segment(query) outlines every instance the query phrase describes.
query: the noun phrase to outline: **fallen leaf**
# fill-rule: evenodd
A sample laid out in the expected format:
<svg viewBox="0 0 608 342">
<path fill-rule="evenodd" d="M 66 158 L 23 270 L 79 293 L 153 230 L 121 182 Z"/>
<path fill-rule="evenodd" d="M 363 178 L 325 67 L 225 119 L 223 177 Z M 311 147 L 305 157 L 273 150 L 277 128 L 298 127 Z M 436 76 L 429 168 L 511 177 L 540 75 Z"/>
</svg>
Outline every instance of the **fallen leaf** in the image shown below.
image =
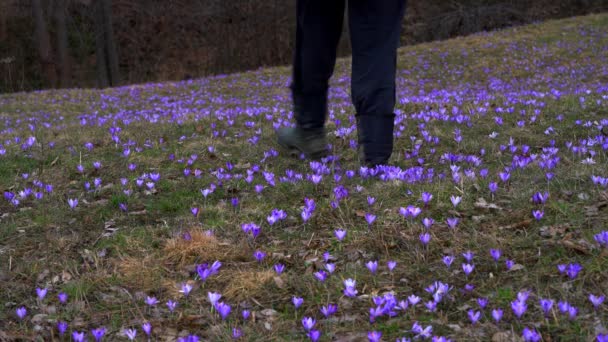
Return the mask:
<svg viewBox="0 0 608 342">
<path fill-rule="evenodd" d="M 519 336 L 509 331 L 504 331 L 506 332 L 498 332 L 493 335 L 491 341 L 494 342 L 519 342 L 524 340 Z"/>
<path fill-rule="evenodd" d="M 540 234 L 542 237 L 549 238 L 553 238 L 559 236 L 563 236 L 568 229 L 570 227 L 567 225 L 557 225 L 553 226 L 544 226 L 540 228 Z"/>
<path fill-rule="evenodd" d="M 502 210 L 502 208 L 497 205 L 493 203 L 489 203 L 483 198 L 478 198 L 476 202 L 474 203 L 474 207 L 479 209 L 483 209 Z"/>
<path fill-rule="evenodd" d="M 276 310 L 272 309 L 265 309 L 261 311 L 260 310 L 260 314 L 264 316 L 269 317 L 275 316 L 279 313 Z"/>
<path fill-rule="evenodd" d="M 456 324 L 448 324 L 447 326 L 451 329 L 455 331 L 456 332 L 458 332 L 462 330 L 460 326 Z"/>
<path fill-rule="evenodd" d="M 579 239 L 578 241 L 568 240 L 562 240 L 561 243 L 563 246 L 569 249 L 572 249 L 579 252 L 583 254 L 587 254 L 587 255 L 591 254 L 591 251 L 596 248 L 595 246 L 584 239 Z"/>
<path fill-rule="evenodd" d="M 526 220 L 522 221 L 512 224 L 505 226 L 500 227 L 497 229 L 502 230 L 521 229 L 529 226 L 532 222 L 531 218 Z"/>
<path fill-rule="evenodd" d="M 525 266 L 524 266 L 520 264 L 515 264 L 507 271 L 512 272 L 517 271 L 525 269 Z"/>
<path fill-rule="evenodd" d="M 278 276 L 275 276 L 273 279 L 278 288 L 283 289 L 285 288 L 285 284 L 282 278 Z"/>
<path fill-rule="evenodd" d="M 367 336 L 366 334 L 362 333 L 348 333 L 345 335 L 335 336 L 334 341 L 337 342 L 364 342 L 368 341 Z"/>
</svg>

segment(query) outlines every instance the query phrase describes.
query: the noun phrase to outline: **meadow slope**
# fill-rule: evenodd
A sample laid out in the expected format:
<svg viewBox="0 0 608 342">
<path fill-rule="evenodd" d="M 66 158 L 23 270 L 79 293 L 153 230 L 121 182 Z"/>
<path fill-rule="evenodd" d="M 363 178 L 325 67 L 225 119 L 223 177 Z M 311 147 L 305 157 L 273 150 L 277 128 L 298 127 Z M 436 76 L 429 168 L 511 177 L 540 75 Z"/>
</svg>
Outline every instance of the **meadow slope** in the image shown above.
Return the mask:
<svg viewBox="0 0 608 342">
<path fill-rule="evenodd" d="M 274 143 L 274 129 L 293 123 L 288 87 L 291 69 L 284 67 L 171 83 L 143 84 L 102 90 L 74 89 L 0 95 L 0 273 L 0 340 L 94 340 L 147 340 L 172 341 L 227 341 L 236 338 L 246 341 L 345 341 L 431 339 L 438 341 L 607 341 L 608 329 L 608 188 L 608 13 L 536 24 L 399 49 L 395 149 L 390 167 L 361 168 L 356 159 L 356 132 L 349 91 L 349 59 L 339 60 L 332 82 L 328 123 L 332 156 L 316 163 L 289 157 Z"/>
</svg>

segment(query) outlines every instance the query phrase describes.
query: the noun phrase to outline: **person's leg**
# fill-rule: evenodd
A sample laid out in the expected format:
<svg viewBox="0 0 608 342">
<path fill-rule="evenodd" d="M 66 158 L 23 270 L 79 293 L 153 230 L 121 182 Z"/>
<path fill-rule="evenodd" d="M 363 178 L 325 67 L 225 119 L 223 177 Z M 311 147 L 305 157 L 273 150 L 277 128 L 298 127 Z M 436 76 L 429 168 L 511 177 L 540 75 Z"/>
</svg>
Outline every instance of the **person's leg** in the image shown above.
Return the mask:
<svg viewBox="0 0 608 342">
<path fill-rule="evenodd" d="M 395 101 L 396 53 L 399 44 L 402 20 L 404 16 L 406 4 L 406 0 L 349 0 L 349 23 L 352 45 L 352 101 L 355 106 L 362 163 L 370 165 L 386 164 L 392 152 L 393 146 L 394 111 Z"/>
<path fill-rule="evenodd" d="M 327 110 L 327 102 L 328 82 L 333 72 L 336 58 L 336 49 L 341 35 L 344 12 L 345 0 L 297 0 L 297 10 L 296 45 L 293 68 L 293 78 L 291 86 L 296 124 L 296 128 L 283 128 L 278 131 L 278 141 L 282 146 L 299 151 L 312 158 L 316 158 L 325 154 L 327 145 L 324 128 Z"/>
<path fill-rule="evenodd" d="M 294 104 L 294 113 L 299 126 L 306 129 L 311 128 L 320 128 L 324 125 L 327 108 L 327 100 L 328 82 L 333 72 L 336 59 L 336 50 L 341 36 L 345 0 L 297 0 L 297 13 L 296 42 L 293 70 L 293 80 L 291 86 Z"/>
</svg>

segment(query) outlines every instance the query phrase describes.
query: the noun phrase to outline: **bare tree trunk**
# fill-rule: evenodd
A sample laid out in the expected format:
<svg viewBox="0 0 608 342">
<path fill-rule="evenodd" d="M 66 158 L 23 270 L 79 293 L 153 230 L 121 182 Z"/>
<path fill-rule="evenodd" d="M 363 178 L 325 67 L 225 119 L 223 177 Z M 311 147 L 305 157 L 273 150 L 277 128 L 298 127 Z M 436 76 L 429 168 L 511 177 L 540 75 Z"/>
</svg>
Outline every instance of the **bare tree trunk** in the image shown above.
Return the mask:
<svg viewBox="0 0 608 342">
<path fill-rule="evenodd" d="M 94 4 L 95 33 L 96 51 L 96 59 L 97 79 L 98 87 L 103 88 L 109 87 L 110 85 L 107 66 L 106 59 L 107 61 L 105 50 L 106 43 L 105 42 L 103 9 L 101 0 L 96 0 Z"/>
<path fill-rule="evenodd" d="M 1 2 L 0 5 L 0 42 L 6 41 L 8 37 L 7 28 L 7 14 L 9 11 L 9 4 L 6 2 Z"/>
<path fill-rule="evenodd" d="M 119 84 L 120 80 L 118 57 L 114 40 L 112 22 L 111 0 L 95 0 L 95 21 L 96 43 L 96 55 L 98 82 L 99 87 L 104 87 L 115 86 Z"/>
<path fill-rule="evenodd" d="M 110 83 L 113 87 L 120 83 L 120 77 L 117 51 L 113 33 L 111 0 L 101 0 L 102 2 L 104 18 L 104 29 L 106 48 L 106 53 L 108 68 L 109 69 Z"/>
<path fill-rule="evenodd" d="M 70 86 L 71 80 L 71 64 L 69 52 L 65 12 L 66 11 L 65 0 L 55 0 L 55 11 L 56 31 L 57 51 L 60 86 L 64 88 Z"/>
<path fill-rule="evenodd" d="M 43 73 L 49 86 L 52 87 L 56 87 L 57 79 L 52 53 L 49 33 L 48 32 L 41 0 L 32 0 L 32 7 L 35 25 L 35 39 L 42 67 Z"/>
</svg>

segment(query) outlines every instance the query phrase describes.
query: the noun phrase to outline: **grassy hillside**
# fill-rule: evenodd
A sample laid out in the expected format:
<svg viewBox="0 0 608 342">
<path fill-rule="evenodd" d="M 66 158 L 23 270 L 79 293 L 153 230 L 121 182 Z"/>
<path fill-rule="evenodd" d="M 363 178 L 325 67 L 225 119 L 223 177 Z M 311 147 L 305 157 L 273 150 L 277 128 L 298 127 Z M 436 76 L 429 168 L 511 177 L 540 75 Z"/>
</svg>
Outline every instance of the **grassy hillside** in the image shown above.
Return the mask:
<svg viewBox="0 0 608 342">
<path fill-rule="evenodd" d="M 127 340 L 125 329 L 136 329 L 136 340 L 147 339 L 141 324 L 150 323 L 152 340 L 172 341 L 192 334 L 209 341 L 230 341 L 235 333 L 248 341 L 300 341 L 309 340 L 362 341 L 382 335 L 383 341 L 439 335 L 455 341 L 501 341 L 522 340 L 565 341 L 602 340 L 608 333 L 608 305 L 601 299 L 608 294 L 607 167 L 608 125 L 608 14 L 568 19 L 405 48 L 399 51 L 398 99 L 393 166 L 369 170 L 359 166 L 356 159 L 356 135 L 349 91 L 349 60 L 340 60 L 332 82 L 329 123 L 332 157 L 316 163 L 290 158 L 274 143 L 274 129 L 292 123 L 288 67 L 174 83 L 144 84 L 104 90 L 43 91 L 0 96 L 0 247 L 0 340 L 69 340 L 73 335 L 104 327 L 106 340 Z M 209 293 L 221 293 L 221 304 L 211 305 Z M 304 316 L 317 322 L 306 332 Z M 63 338 L 57 323 L 67 324 Z M 304 299 L 297 309 L 292 298 Z"/>
</svg>

